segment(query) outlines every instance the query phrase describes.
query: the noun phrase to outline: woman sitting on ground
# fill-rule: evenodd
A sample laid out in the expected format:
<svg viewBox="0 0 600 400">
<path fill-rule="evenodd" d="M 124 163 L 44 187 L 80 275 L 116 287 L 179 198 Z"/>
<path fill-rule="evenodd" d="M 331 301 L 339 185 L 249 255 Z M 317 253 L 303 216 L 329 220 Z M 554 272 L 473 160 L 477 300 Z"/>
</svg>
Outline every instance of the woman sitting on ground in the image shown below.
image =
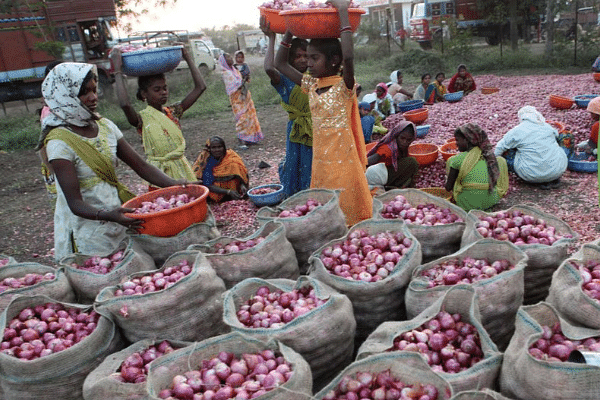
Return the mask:
<svg viewBox="0 0 600 400">
<path fill-rule="evenodd" d="M 473 76 L 467 71 L 467 67 L 463 64 L 458 66 L 458 71 L 451 79 L 448 85 L 448 92 L 452 93 L 463 91 L 464 96 L 476 90 L 476 85 Z"/>
<path fill-rule="evenodd" d="M 425 102 L 427 102 L 432 90 L 433 89 L 429 89 L 431 78 L 431 74 L 426 73 L 421 76 L 421 83 L 416 89 L 413 96 L 413 99 L 418 100 L 422 100 Z"/>
<path fill-rule="evenodd" d="M 235 151 L 227 148 L 223 139 L 218 136 L 214 136 L 206 142 L 205 150 L 201 151 L 193 166 L 194 172 L 197 178 L 201 179 L 203 184 L 210 189 L 209 198 L 216 202 L 220 202 L 230 200 L 239 200 L 246 196 L 249 181 L 247 169 L 243 161 Z"/>
<path fill-rule="evenodd" d="M 457 147 L 461 153 L 449 158 L 447 162 L 448 177 L 445 185 L 446 191 L 452 191 L 455 203 L 466 211 L 473 209 L 485 210 L 495 205 L 506 193 L 508 189 L 508 170 L 506 162 L 502 157 L 497 157 L 493 154 L 493 150 L 485 132 L 476 124 L 470 123 L 461 126 L 454 131 Z"/>
</svg>

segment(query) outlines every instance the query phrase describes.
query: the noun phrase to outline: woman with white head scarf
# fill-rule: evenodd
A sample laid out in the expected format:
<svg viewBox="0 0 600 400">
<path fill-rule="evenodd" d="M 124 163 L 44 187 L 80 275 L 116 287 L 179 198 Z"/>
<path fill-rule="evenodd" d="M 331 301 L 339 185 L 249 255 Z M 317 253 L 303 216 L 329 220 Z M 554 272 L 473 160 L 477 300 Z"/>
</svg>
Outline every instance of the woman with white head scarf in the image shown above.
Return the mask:
<svg viewBox="0 0 600 400">
<path fill-rule="evenodd" d="M 525 106 L 518 111 L 519 125 L 509 130 L 497 144 L 494 152 L 496 156 L 505 156 L 510 169 L 526 182 L 543 184 L 540 188 L 547 189 L 559 187 L 559 179 L 566 170 L 568 162 L 567 154 L 559 145 L 557 141 L 559 134 L 557 130 L 546 122 L 545 118 L 532 106 Z M 514 153 L 514 161 L 511 160 Z"/>
<path fill-rule="evenodd" d="M 392 97 L 394 104 L 397 104 L 406 101 L 410 100 L 412 97 L 412 93 L 402 87 L 403 80 L 403 76 L 401 70 L 396 70 L 391 73 L 390 78 L 390 83 L 388 83 L 388 92 Z"/>
<path fill-rule="evenodd" d="M 96 112 L 97 102 L 97 76 L 95 66 L 81 63 L 62 63 L 51 71 L 42 84 L 42 94 L 51 114 L 43 120 L 42 133 L 38 149 L 45 147 L 49 161 L 54 170 L 57 180 L 57 199 L 54 222 L 55 258 L 59 260 L 71 253 L 78 252 L 93 255 L 111 253 L 126 234 L 126 228 L 136 229 L 142 221 L 126 217 L 123 213 L 134 211 L 120 207 L 122 203 L 134 196 L 117 179 L 114 167 L 116 156 L 130 166 L 140 177 L 160 187 L 170 186 L 185 183 L 174 180 L 146 162 L 125 140 L 121 132 L 114 123 L 102 117 Z"/>
</svg>

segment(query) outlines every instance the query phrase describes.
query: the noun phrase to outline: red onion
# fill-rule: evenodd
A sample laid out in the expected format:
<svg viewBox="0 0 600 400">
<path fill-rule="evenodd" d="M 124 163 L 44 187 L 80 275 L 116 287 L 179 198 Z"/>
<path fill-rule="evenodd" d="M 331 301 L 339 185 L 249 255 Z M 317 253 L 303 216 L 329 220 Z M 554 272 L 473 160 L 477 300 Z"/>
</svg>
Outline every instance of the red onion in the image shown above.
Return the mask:
<svg viewBox="0 0 600 400">
<path fill-rule="evenodd" d="M 9 262 L 9 258 L 0 258 L 0 267 L 2 267 L 8 264 Z"/>
<path fill-rule="evenodd" d="M 93 273 L 100 274 L 106 274 L 112 271 L 122 260 L 124 256 L 124 250 L 119 250 L 111 255 L 104 257 L 94 256 L 87 259 L 81 265 L 76 263 L 72 263 L 71 266 L 75 268 L 88 271 Z"/>
<path fill-rule="evenodd" d="M 528 351 L 534 358 L 547 361 L 562 362 L 567 361 L 570 354 L 573 350 L 590 351 L 596 352 L 600 351 L 600 337 L 593 337 L 581 340 L 572 340 L 563 335 L 559 322 L 550 327 L 548 326 L 542 326 L 542 334 L 541 338 L 537 340 L 529 347 Z"/>
<path fill-rule="evenodd" d="M 114 376 L 114 378 L 126 383 L 138 383 L 145 382 L 146 380 L 149 364 L 156 359 L 175 350 L 168 341 L 162 341 L 158 346 L 152 345 L 140 352 L 134 352 L 125 359 L 117 371 L 121 373 Z"/>
<path fill-rule="evenodd" d="M 426 270 L 422 271 L 421 276 L 427 279 L 429 288 L 444 285 L 453 285 L 459 283 L 471 284 L 483 280 L 488 279 L 500 273 L 514 268 L 507 259 L 498 260 L 491 263 L 485 259 L 475 259 L 471 257 L 466 257 L 463 259 L 451 259 Z"/>
<path fill-rule="evenodd" d="M 210 251 L 217 254 L 224 254 L 235 253 L 246 250 L 255 246 L 261 243 L 265 240 L 265 237 L 260 236 L 246 241 L 241 241 L 235 240 L 225 245 L 221 243 L 216 243 Z"/>
<path fill-rule="evenodd" d="M 168 200 L 161 196 L 158 197 L 152 201 L 146 201 L 142 202 L 142 206 L 135 209 L 134 214 L 140 214 L 151 213 L 176 208 L 187 204 L 197 199 L 196 198 L 187 194 L 183 193 L 178 195 L 172 195 Z"/>
<path fill-rule="evenodd" d="M 123 282 L 115 292 L 115 296 L 136 295 L 159 291 L 167 288 L 171 286 L 191 272 L 191 267 L 186 260 L 182 260 L 175 266 L 165 268 L 163 272 L 156 272 Z"/>
<path fill-rule="evenodd" d="M 43 275 L 32 273 L 27 274 L 20 278 L 8 277 L 0 281 L 0 293 L 13 289 L 18 289 L 35 285 L 41 282 L 54 280 L 56 276 L 53 272 L 49 272 Z"/>
<path fill-rule="evenodd" d="M 284 210 L 279 213 L 278 217 L 283 218 L 301 217 L 307 214 L 316 208 L 323 205 L 318 201 L 314 199 L 308 199 L 305 204 L 295 206 L 292 210 Z"/>
<path fill-rule="evenodd" d="M 411 205 L 405 197 L 401 195 L 397 195 L 394 199 L 384 204 L 381 213 L 382 217 L 388 219 L 404 219 L 407 223 L 430 226 L 446 224 L 457 222 L 462 222 L 461 218 L 455 214 L 448 208 L 442 208 L 432 203 L 424 204 L 420 204 L 415 207 Z"/>
<path fill-rule="evenodd" d="M 576 261 L 570 261 L 571 265 L 578 270 L 581 275 L 583 281 L 582 285 L 582 289 L 585 294 L 597 301 L 600 301 L 600 262 L 594 260 L 590 260 L 585 263 L 580 262 Z"/>
</svg>

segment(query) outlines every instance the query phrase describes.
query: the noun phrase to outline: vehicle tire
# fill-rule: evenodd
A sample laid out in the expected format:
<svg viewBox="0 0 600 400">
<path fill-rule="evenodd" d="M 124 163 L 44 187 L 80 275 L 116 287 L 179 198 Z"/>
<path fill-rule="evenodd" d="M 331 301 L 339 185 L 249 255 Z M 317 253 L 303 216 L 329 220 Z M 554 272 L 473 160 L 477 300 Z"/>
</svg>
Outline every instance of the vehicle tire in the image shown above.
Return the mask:
<svg viewBox="0 0 600 400">
<path fill-rule="evenodd" d="M 98 99 L 110 99 L 114 97 L 114 91 L 112 83 L 110 78 L 104 74 L 100 73 L 99 75 L 98 90 Z"/>
<path fill-rule="evenodd" d="M 495 46 L 499 44 L 500 42 L 500 40 L 498 36 L 486 36 L 485 39 L 486 43 L 491 46 Z"/>
<path fill-rule="evenodd" d="M 432 45 L 431 41 L 422 41 L 424 42 L 419 42 L 420 47 L 424 50 L 430 50 L 432 49 Z"/>
<path fill-rule="evenodd" d="M 205 77 L 209 75 L 210 71 L 209 67 L 205 64 L 200 64 L 198 67 L 198 68 L 201 73 L 203 77 Z"/>
</svg>

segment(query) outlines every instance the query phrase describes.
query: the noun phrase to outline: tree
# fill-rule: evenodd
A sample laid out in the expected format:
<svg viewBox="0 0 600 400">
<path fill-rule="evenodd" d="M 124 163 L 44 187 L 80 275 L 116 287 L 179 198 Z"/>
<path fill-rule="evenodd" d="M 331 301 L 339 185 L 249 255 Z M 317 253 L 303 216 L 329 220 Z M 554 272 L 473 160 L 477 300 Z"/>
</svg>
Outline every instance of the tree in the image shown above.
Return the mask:
<svg viewBox="0 0 600 400">
<path fill-rule="evenodd" d="M 514 51 L 518 50 L 518 4 L 518 0 L 509 0 L 509 9 L 510 33 L 511 49 Z"/>
<path fill-rule="evenodd" d="M 114 0 L 115 8 L 116 6 L 118 24 L 126 31 L 131 31 L 131 23 L 122 23 L 124 17 L 129 17 L 135 19 L 139 18 L 142 15 L 147 14 L 149 8 L 143 8 L 149 6 L 154 8 L 159 7 L 164 7 L 175 4 L 177 0 Z"/>
</svg>

